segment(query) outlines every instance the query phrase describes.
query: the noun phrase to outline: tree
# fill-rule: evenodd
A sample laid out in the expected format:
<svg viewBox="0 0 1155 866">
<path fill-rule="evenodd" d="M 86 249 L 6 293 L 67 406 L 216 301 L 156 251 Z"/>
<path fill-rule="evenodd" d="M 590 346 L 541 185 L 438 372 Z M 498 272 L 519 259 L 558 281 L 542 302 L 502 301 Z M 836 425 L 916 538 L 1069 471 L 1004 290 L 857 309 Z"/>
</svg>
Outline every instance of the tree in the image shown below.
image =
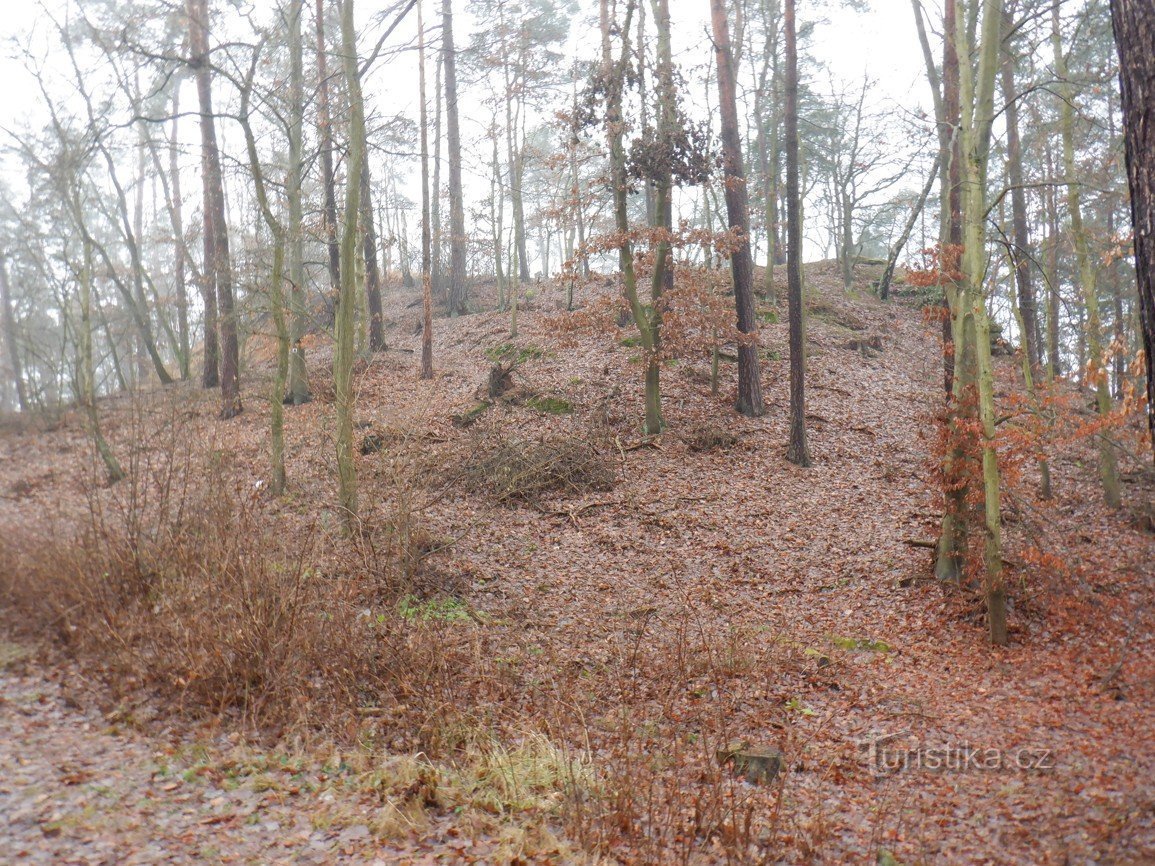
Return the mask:
<svg viewBox="0 0 1155 866">
<path fill-rule="evenodd" d="M 977 69 L 972 68 L 969 31 L 962 1 L 955 9 L 954 34 L 961 61 L 959 92 L 961 107 L 958 134 L 961 158 L 963 249 L 961 260 L 963 295 L 960 304 L 964 339 L 973 344 L 979 397 L 978 415 L 980 423 L 985 526 L 984 561 L 984 586 L 991 643 L 1003 646 L 1007 641 L 1005 584 L 1003 580 L 998 456 L 995 443 L 994 386 L 989 324 L 984 287 L 986 268 L 985 224 L 987 211 L 986 185 L 994 111 L 994 90 L 999 51 L 1002 16 L 1002 0 L 975 0 L 982 22 L 975 53 L 978 58 Z"/>
<path fill-rule="evenodd" d="M 1082 213 L 1080 181 L 1076 179 L 1075 160 L 1073 93 L 1068 77 L 1067 60 L 1063 50 L 1060 29 L 1058 4 L 1052 7 L 1052 39 L 1056 73 L 1058 80 L 1064 168 L 1066 175 L 1067 199 L 1071 232 L 1074 241 L 1079 277 L 1086 309 L 1087 321 L 1084 331 L 1087 340 L 1089 378 L 1095 391 L 1099 414 L 1104 419 L 1111 414 L 1112 408 L 1107 371 L 1102 364 L 1103 356 L 1096 268 L 1091 258 Z M 1099 472 L 1106 502 L 1113 509 L 1121 506 L 1120 484 L 1116 458 L 1111 444 L 1104 435 L 1099 434 Z"/>
<path fill-rule="evenodd" d="M 451 234 L 450 280 L 448 302 L 450 315 L 465 315 L 468 305 L 468 290 L 466 284 L 466 245 L 462 180 L 462 166 L 458 103 L 458 92 L 456 68 L 456 52 L 454 46 L 452 0 L 442 0 L 442 49 L 444 77 L 447 139 L 449 170 L 450 230 Z"/>
<path fill-rule="evenodd" d="M 432 294 L 429 159 L 426 87 L 425 36 L 422 2 L 418 0 L 418 51 L 419 73 L 421 193 L 422 197 L 421 228 L 421 275 L 423 310 L 422 352 L 420 379 L 432 379 L 434 374 L 432 356 Z"/>
<path fill-rule="evenodd" d="M 342 0 L 341 13 L 342 58 L 349 105 L 349 137 L 347 179 L 343 235 L 341 241 L 341 281 L 336 310 L 336 342 L 334 358 L 334 385 L 337 420 L 336 440 L 339 498 L 345 530 L 352 533 L 356 528 L 359 511 L 352 436 L 354 336 L 355 325 L 354 314 L 358 294 L 356 261 L 362 173 L 365 153 L 365 130 L 364 107 L 359 76 L 354 23 L 354 0 Z"/>
<path fill-rule="evenodd" d="M 1111 0 L 1112 23 L 1119 59 L 1119 71 L 1127 171 L 1131 197 L 1131 216 L 1142 335 L 1147 371 L 1148 425 L 1155 457 L 1155 50 L 1155 7 L 1146 0 Z"/>
<path fill-rule="evenodd" d="M 303 140 L 304 88 L 302 32 L 303 0 L 287 0 L 285 18 L 290 69 L 288 124 L 289 128 L 289 161 L 286 188 L 288 203 L 288 277 L 290 288 L 290 330 L 291 348 L 288 387 L 283 402 L 299 405 L 310 401 L 306 358 L 302 341 L 308 325 L 304 281 L 303 214 L 302 187 L 304 172 Z"/>
<path fill-rule="evenodd" d="M 1007 132 L 1007 154 L 1008 176 L 1012 206 L 1013 235 L 1014 249 L 1013 262 L 1017 294 L 1023 322 L 1023 347 L 1035 376 L 1041 368 L 1040 339 L 1036 298 L 1033 286 L 1021 141 L 1019 130 L 1019 96 L 1015 86 L 1015 56 L 1012 41 L 1013 31 L 1013 0 L 1004 13 L 1004 37 L 1001 82 Z"/>
<path fill-rule="evenodd" d="M 750 235 L 746 185 L 740 142 L 736 96 L 736 83 L 726 8 L 724 0 L 711 0 L 711 19 L 715 45 L 724 168 L 724 188 L 729 228 L 738 234 L 737 247 L 731 254 L 731 265 L 738 329 L 744 337 L 738 347 L 738 392 L 736 409 L 743 414 L 754 417 L 764 414 L 760 375 L 758 329 L 753 296 L 753 265 L 750 247 Z M 787 2 L 788 16 L 792 14 L 792 4 Z"/>
<path fill-rule="evenodd" d="M 215 304 L 219 317 L 220 349 L 219 366 L 222 400 L 221 417 L 227 419 L 235 416 L 242 411 L 239 376 L 239 346 L 233 294 L 233 279 L 220 157 L 216 134 L 212 98 L 212 70 L 209 53 L 209 23 L 208 0 L 186 0 L 190 34 L 190 65 L 194 72 L 198 94 L 202 148 L 202 179 L 204 191 L 205 233 L 205 260 L 203 268 L 207 286 L 210 273 L 216 294 Z M 211 304 L 206 292 L 206 311 Z M 206 332 L 210 315 L 206 312 Z M 206 355 L 206 369 L 210 363 Z"/>
<path fill-rule="evenodd" d="M 790 363 L 790 432 L 787 460 L 804 467 L 810 465 L 805 422 L 805 342 L 802 279 L 802 227 L 799 167 L 798 100 L 798 74 L 797 39 L 794 0 L 785 0 L 784 18 L 785 40 L 785 143 L 787 170 L 787 226 L 788 234 L 787 257 L 788 301 Z"/>
<path fill-rule="evenodd" d="M 286 481 L 284 457 L 283 401 L 289 368 L 290 330 L 287 321 L 284 289 L 286 248 L 288 242 L 289 232 L 274 212 L 268 195 L 264 169 L 261 162 L 251 122 L 250 107 L 254 75 L 260 58 L 263 45 L 258 45 L 253 54 L 248 75 L 241 88 L 241 103 L 238 119 L 243 130 L 257 205 L 273 239 L 273 260 L 269 279 L 270 313 L 274 325 L 276 341 L 275 370 L 270 393 L 270 435 L 271 493 L 278 496 L 284 492 Z"/>
<path fill-rule="evenodd" d="M 0 251 L 0 315 L 2 315 L 3 335 L 20 411 L 27 412 L 29 408 L 23 370 L 17 338 L 17 324 L 9 286 L 6 255 Z"/>
<path fill-rule="evenodd" d="M 332 114 L 330 100 L 330 85 L 327 59 L 328 53 L 325 32 L 324 0 L 316 0 L 315 15 L 316 57 L 318 84 L 318 98 L 317 123 L 319 132 L 324 202 L 324 217 L 330 286 L 327 302 L 330 313 L 341 288 L 341 258 L 337 227 L 336 180 L 333 159 L 334 147 L 332 129 Z"/>
</svg>

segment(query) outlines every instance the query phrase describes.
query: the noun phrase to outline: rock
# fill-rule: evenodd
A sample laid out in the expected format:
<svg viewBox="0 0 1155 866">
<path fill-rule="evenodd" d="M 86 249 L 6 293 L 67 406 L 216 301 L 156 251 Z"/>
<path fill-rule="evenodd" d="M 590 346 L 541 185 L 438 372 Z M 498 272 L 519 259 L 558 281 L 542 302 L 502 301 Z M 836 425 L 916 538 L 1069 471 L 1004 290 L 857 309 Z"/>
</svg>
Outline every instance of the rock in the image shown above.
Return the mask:
<svg viewBox="0 0 1155 866">
<path fill-rule="evenodd" d="M 720 764 L 732 763 L 735 771 L 743 776 L 750 784 L 767 784 L 773 780 L 781 770 L 784 762 L 783 754 L 775 748 L 764 746 L 752 746 L 746 741 L 734 741 L 716 750 L 716 757 Z"/>
<path fill-rule="evenodd" d="M 842 348 L 853 351 L 859 351 L 865 354 L 869 350 L 877 352 L 883 351 L 883 338 L 879 335 L 873 335 L 863 338 L 854 338 L 842 344 Z"/>
</svg>

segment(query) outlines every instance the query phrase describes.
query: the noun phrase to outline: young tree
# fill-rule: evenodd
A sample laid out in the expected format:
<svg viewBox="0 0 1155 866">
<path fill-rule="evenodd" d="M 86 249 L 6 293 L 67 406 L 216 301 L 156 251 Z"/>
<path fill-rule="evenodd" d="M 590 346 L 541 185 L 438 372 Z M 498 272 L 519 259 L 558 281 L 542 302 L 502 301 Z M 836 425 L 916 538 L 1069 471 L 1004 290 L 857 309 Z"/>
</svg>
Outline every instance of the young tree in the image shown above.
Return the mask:
<svg viewBox="0 0 1155 866">
<path fill-rule="evenodd" d="M 78 338 L 78 372 L 79 384 L 78 402 L 83 406 L 88 427 L 96 449 L 104 464 L 109 482 L 113 484 L 124 479 L 125 473 L 103 435 L 96 403 L 91 324 L 93 263 L 92 244 L 86 236 L 82 239 L 83 261 L 78 277 L 80 296 L 80 322 Z"/>
<path fill-rule="evenodd" d="M 1111 0 L 1112 22 L 1119 59 L 1119 70 L 1127 170 L 1131 197 L 1131 211 L 1141 327 L 1147 370 L 1148 420 L 1153 452 L 1155 457 L 1155 50 L 1155 7 L 1147 0 Z"/>
<path fill-rule="evenodd" d="M 290 340 L 290 333 L 286 317 L 284 286 L 286 249 L 290 233 L 274 212 L 268 195 L 264 168 L 261 162 L 251 122 L 250 107 L 254 77 L 263 46 L 259 45 L 254 51 L 248 75 L 241 89 L 241 102 L 238 120 L 243 130 L 257 204 L 273 241 L 272 269 L 269 279 L 269 309 L 274 325 L 276 340 L 276 366 L 270 393 L 270 436 L 271 492 L 278 497 L 284 492 L 286 480 L 284 457 L 284 420 L 283 398 L 288 376 Z"/>
<path fill-rule="evenodd" d="M 724 168 L 724 188 L 729 228 L 739 234 L 739 246 L 731 253 L 731 265 L 738 329 L 744 336 L 738 347 L 738 393 L 736 409 L 743 414 L 754 417 L 764 414 L 760 375 L 758 329 L 753 296 L 753 265 L 751 253 L 746 183 L 741 150 L 736 94 L 736 83 L 726 8 L 724 0 L 711 0 L 711 19 L 715 45 Z M 788 0 L 787 15 L 792 15 L 792 3 Z"/>
<path fill-rule="evenodd" d="M 798 98 L 798 68 L 795 0 L 785 0 L 784 20 L 785 40 L 785 143 L 787 170 L 787 226 L 788 230 L 787 263 L 790 366 L 790 434 L 787 459 L 800 466 L 810 466 L 805 423 L 805 343 L 802 273 L 802 223 L 799 169 Z"/>
</svg>

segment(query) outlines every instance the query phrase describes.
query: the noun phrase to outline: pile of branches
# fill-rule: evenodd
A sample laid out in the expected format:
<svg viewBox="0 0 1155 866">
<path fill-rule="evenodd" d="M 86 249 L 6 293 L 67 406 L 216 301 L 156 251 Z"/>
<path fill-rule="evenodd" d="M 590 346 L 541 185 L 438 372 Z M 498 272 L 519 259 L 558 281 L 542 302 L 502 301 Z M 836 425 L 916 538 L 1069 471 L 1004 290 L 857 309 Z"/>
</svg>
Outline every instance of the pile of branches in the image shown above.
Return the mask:
<svg viewBox="0 0 1155 866">
<path fill-rule="evenodd" d="M 560 436 L 533 442 L 505 439 L 491 440 L 479 438 L 474 444 L 465 475 L 471 489 L 485 494 L 500 504 L 535 504 L 549 496 L 574 496 L 596 491 L 610 491 L 616 482 L 616 471 L 612 461 L 598 452 L 590 443 L 576 438 Z"/>
</svg>

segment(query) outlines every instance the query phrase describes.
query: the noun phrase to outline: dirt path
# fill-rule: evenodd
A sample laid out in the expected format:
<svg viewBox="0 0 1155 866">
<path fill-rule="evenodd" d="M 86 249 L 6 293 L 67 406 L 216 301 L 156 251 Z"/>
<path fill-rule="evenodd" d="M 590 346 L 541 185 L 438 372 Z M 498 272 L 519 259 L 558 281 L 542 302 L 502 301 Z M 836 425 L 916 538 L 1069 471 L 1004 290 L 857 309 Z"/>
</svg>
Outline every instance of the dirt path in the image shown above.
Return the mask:
<svg viewBox="0 0 1155 866">
<path fill-rule="evenodd" d="M 19 662 L 0 668 L 0 863 L 62 864 L 330 864 L 418 864 L 432 862 L 428 850 L 438 849 L 442 862 L 456 862 L 456 851 L 467 847 L 481 857 L 493 846 L 462 839 L 444 822 L 429 827 L 425 847 L 395 847 L 375 838 L 369 827 L 379 819 L 377 805 L 357 791 L 343 790 L 341 773 L 316 764 L 234 748 L 225 740 L 206 739 L 202 745 L 171 746 L 156 738 L 143 737 L 98 712 L 83 710 L 65 697 L 61 686 Z"/>
</svg>

